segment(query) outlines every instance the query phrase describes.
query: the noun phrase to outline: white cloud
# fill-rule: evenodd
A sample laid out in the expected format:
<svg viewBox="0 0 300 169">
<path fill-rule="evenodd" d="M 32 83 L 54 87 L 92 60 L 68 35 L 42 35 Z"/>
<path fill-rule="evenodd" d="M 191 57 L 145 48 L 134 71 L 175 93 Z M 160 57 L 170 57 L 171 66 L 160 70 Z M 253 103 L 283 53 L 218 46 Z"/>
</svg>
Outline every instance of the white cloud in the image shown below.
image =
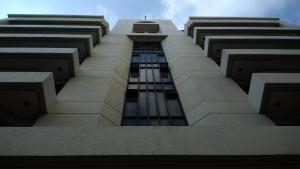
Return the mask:
<svg viewBox="0 0 300 169">
<path fill-rule="evenodd" d="M 115 25 L 119 18 L 119 16 L 114 13 L 106 8 L 100 5 L 97 5 L 97 14 L 100 15 L 104 15 L 105 19 L 107 20 L 110 25 L 110 29 L 112 29 L 114 25 Z"/>
<path fill-rule="evenodd" d="M 287 8 L 288 0 L 246 0 L 248 1 L 242 0 L 161 0 L 164 9 L 162 13 L 162 18 L 168 19 L 172 19 L 175 23 L 179 29 L 183 29 L 183 24 L 187 21 L 189 16 L 266 16 L 270 13 L 273 13 L 277 11 L 283 10 Z"/>
</svg>

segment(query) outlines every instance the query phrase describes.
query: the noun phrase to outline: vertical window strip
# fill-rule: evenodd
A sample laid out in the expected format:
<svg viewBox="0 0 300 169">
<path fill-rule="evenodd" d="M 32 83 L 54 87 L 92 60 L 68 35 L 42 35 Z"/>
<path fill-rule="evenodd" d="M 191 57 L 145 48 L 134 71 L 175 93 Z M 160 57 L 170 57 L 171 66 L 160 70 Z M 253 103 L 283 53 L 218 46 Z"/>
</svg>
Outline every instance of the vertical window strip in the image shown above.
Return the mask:
<svg viewBox="0 0 300 169">
<path fill-rule="evenodd" d="M 134 43 L 130 69 L 127 88 L 123 111 L 122 126 L 186 126 L 187 122 L 170 72 L 162 47 L 160 43 Z"/>
</svg>

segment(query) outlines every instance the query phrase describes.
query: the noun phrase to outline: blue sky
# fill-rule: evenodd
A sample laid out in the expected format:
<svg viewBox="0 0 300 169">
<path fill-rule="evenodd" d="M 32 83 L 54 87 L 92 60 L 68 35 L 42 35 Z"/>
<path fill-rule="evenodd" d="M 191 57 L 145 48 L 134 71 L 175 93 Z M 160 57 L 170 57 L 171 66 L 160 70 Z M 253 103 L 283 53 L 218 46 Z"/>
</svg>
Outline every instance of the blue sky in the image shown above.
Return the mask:
<svg viewBox="0 0 300 169">
<path fill-rule="evenodd" d="M 148 19 L 172 19 L 178 29 L 182 29 L 189 16 L 266 16 L 279 17 L 283 20 L 300 25 L 300 0 L 0 0 L 0 18 L 6 18 L 8 13 L 15 13 L 50 14 L 81 14 L 104 15 L 110 24 L 110 27 L 114 26 L 118 19 L 143 19 L 146 14 Z"/>
</svg>

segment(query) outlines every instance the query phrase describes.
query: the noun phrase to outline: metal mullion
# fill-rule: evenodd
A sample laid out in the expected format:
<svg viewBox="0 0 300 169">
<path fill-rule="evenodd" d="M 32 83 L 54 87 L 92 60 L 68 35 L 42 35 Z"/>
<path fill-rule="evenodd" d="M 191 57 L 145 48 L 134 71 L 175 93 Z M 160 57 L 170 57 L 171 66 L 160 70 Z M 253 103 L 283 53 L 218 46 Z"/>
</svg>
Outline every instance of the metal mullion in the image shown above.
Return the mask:
<svg viewBox="0 0 300 169">
<path fill-rule="evenodd" d="M 161 122 L 160 117 L 160 112 L 158 102 L 157 93 L 158 93 L 156 88 L 156 84 L 157 85 L 155 76 L 154 76 L 153 76 L 154 82 L 154 90 L 155 102 L 157 113 L 158 124 L 160 125 L 160 120 Z M 152 68 L 152 72 L 153 74 L 154 75 L 154 68 Z"/>
<path fill-rule="evenodd" d="M 171 125 L 171 119 L 170 114 L 168 109 L 168 105 L 166 95 L 166 90 L 164 89 L 164 85 L 162 85 L 162 89 L 164 96 L 164 98 L 166 106 L 167 114 L 168 114 L 168 118 L 170 122 Z"/>
<path fill-rule="evenodd" d="M 147 52 L 146 56 L 145 69 L 146 86 L 146 110 L 148 122 L 148 126 L 150 125 L 150 121 L 149 108 L 149 100 L 148 85 L 148 64 L 147 60 L 148 60 L 149 55 Z M 145 50 L 146 52 L 147 50 L 147 45 Z"/>
<path fill-rule="evenodd" d="M 150 68 L 152 73 L 152 77 L 153 83 L 154 91 L 156 91 L 155 86 L 154 72 L 153 69 L 153 58 L 151 58 L 151 64 L 151 68 Z M 157 105 L 156 96 L 156 92 L 154 92 L 155 99 L 155 103 L 156 109 L 157 111 L 157 106 L 156 103 Z M 150 121 L 150 110 L 148 115 L 149 119 Z M 152 51 L 151 53 L 151 57 L 152 57 L 153 53 Z M 151 50 L 152 45 L 151 47 L 150 45 L 149 49 Z M 159 121 L 157 118 L 158 123 L 159 125 Z M 149 106 L 149 103 L 148 104 Z"/>
<path fill-rule="evenodd" d="M 138 100 L 136 116 L 137 122 L 138 124 L 139 119 L 140 105 L 140 77 L 141 73 L 140 69 L 141 57 L 141 47 L 139 47 L 139 55 L 140 57 L 138 65 L 139 72 L 138 83 L 138 89 L 137 89 L 138 91 L 138 95 L 137 100 Z"/>
<path fill-rule="evenodd" d="M 165 104 L 168 116 L 169 116 L 167 104 L 167 99 L 166 101 L 164 88 L 163 85 L 164 87 L 163 83 L 164 84 L 161 78 L 160 71 L 161 73 L 160 68 L 160 63 L 158 60 L 158 65 L 159 77 L 162 88 L 162 91 L 164 96 Z M 159 113 L 160 123 L 161 126 L 161 117 Z M 155 46 L 155 50 L 156 52 L 156 48 Z M 169 120 L 170 122 L 170 119 Z"/>
<path fill-rule="evenodd" d="M 153 64 L 152 62 L 152 71 L 154 83 L 154 87 L 155 101 L 156 104 L 154 105 L 156 105 L 157 115 L 158 124 L 161 125 L 160 112 L 158 102 L 157 93 L 158 93 L 156 89 L 156 84 L 157 86 L 156 80 L 154 75 L 154 71 Z M 157 65 L 159 65 L 159 61 L 157 59 Z M 154 48 L 155 50 L 156 52 L 156 48 Z"/>
<path fill-rule="evenodd" d="M 161 116 L 159 100 L 164 99 L 166 108 L 166 113 L 168 119 L 171 126 L 176 124 L 172 122 L 172 119 L 168 104 L 167 94 L 169 90 L 165 90 L 167 89 L 165 85 L 169 85 L 170 84 L 174 86 L 174 90 L 178 96 L 176 87 L 174 83 L 173 78 L 169 69 L 167 61 L 160 63 L 160 57 L 157 57 L 157 52 L 162 53 L 162 57 L 167 60 L 163 50 L 160 43 L 140 43 L 136 45 L 138 47 L 134 46 L 139 56 L 138 66 L 139 76 L 137 80 L 138 91 L 137 92 L 137 106 L 136 117 L 130 118 L 136 120 L 136 125 L 144 124 L 145 125 L 151 125 L 150 106 L 150 85 L 154 84 L 153 85 L 154 89 L 151 89 L 151 95 L 154 91 L 154 98 L 152 98 L 155 103 L 153 105 L 156 109 L 156 116 L 152 116 L 158 121 L 158 125 L 162 125 L 162 116 Z M 141 83 L 142 64 L 144 65 L 145 73 L 144 77 L 145 79 L 145 100 L 142 100 L 146 105 L 145 109 L 146 117 L 147 124 L 141 123 L 140 119 L 144 120 L 144 117 L 140 116 L 141 112 L 141 96 L 141 92 L 144 92 L 141 88 L 142 82 Z M 163 79 L 161 77 L 161 67 L 162 63 L 167 65 L 168 74 L 171 80 L 170 82 L 163 82 Z M 176 119 L 184 119 L 187 125 L 187 121 L 185 115 L 183 111 L 182 105 L 179 96 L 178 99 L 180 108 L 183 113 L 183 116 L 173 118 Z M 150 84 L 149 78 L 150 72 L 148 75 L 148 71 L 153 73 L 152 74 L 153 83 Z M 156 61 L 153 60 L 152 55 L 155 55 Z M 159 73 L 156 80 L 155 72 Z M 126 104 L 123 108 L 123 112 L 125 113 Z M 142 53 L 145 60 L 142 63 Z M 154 68 L 154 64 L 158 64 L 158 67 Z M 158 90 L 157 86 L 161 86 L 161 90 Z M 123 113 L 122 124 L 125 119 Z M 162 99 L 160 95 L 160 93 L 164 95 Z M 131 58 L 131 65 L 133 62 L 133 58 Z M 129 82 L 128 80 L 127 89 L 128 89 Z M 144 99 L 144 95 L 143 98 Z"/>
<path fill-rule="evenodd" d="M 166 95 L 166 91 L 164 87 L 164 83 L 165 84 L 162 79 L 161 79 L 163 94 L 164 94 L 164 98 L 166 106 L 167 113 L 170 124 L 171 126 L 172 124 L 170 114 L 168 109 L 168 105 Z M 160 69 L 160 63 L 159 66 L 159 72 L 161 72 Z M 168 63 L 166 63 L 167 65 L 168 68 Z"/>
</svg>

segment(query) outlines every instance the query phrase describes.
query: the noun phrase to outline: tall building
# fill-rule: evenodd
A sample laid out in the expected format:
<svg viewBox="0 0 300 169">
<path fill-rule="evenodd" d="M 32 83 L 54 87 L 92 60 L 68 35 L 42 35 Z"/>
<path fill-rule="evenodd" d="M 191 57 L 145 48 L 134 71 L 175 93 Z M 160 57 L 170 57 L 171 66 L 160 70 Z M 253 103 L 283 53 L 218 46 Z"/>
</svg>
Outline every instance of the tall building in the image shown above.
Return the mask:
<svg viewBox="0 0 300 169">
<path fill-rule="evenodd" d="M 8 18 L 0 21 L 0 168 L 139 168 L 143 167 L 154 168 L 160 167 L 169 168 L 242 168 L 298 168 L 300 164 L 300 99 L 300 28 L 275 18 L 229 17 L 190 17 L 186 23 L 184 31 L 178 30 L 170 20 L 121 20 L 110 30 L 104 16 L 60 15 L 32 15 L 10 14 Z"/>
</svg>

